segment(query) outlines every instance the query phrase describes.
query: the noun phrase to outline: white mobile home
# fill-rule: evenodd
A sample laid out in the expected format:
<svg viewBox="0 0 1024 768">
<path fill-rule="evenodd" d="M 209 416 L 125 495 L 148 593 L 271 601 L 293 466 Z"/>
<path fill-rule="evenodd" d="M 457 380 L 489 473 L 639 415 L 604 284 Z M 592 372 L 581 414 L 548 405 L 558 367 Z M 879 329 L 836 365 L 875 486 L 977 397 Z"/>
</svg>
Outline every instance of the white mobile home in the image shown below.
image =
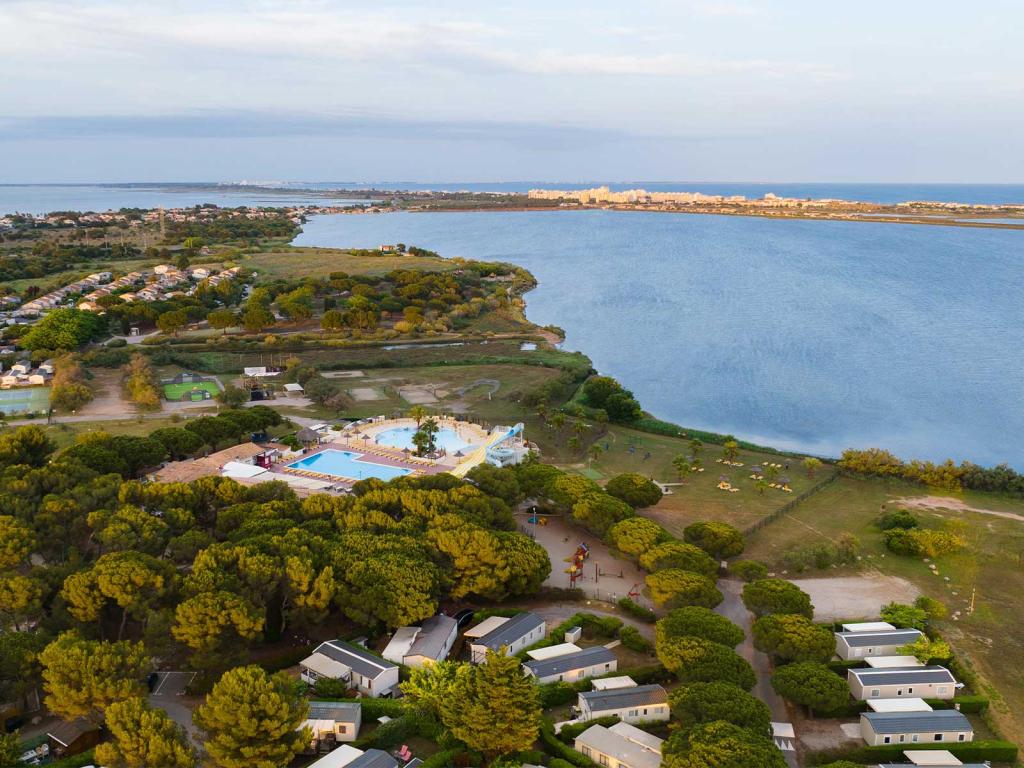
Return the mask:
<svg viewBox="0 0 1024 768">
<path fill-rule="evenodd" d="M 424 621 L 420 627 L 399 627 L 382 654 L 384 658 L 393 662 L 416 668 L 446 659 L 458 635 L 458 627 L 455 619 L 444 615 L 436 615 Z"/>
<path fill-rule="evenodd" d="M 637 685 L 578 693 L 579 720 L 587 721 L 606 716 L 618 716 L 623 722 L 636 723 L 647 721 L 668 721 L 670 716 L 667 691 L 661 686 L 656 684 L 637 686 Z"/>
<path fill-rule="evenodd" d="M 954 699 L 956 688 L 956 680 L 946 668 L 939 666 L 924 666 L 920 667 L 879 669 L 861 668 L 848 670 L 848 680 L 853 698 L 859 700 L 897 698 L 901 697 L 935 699 Z"/>
<path fill-rule="evenodd" d="M 609 728 L 599 725 L 592 726 L 578 736 L 574 743 L 575 749 L 599 765 L 614 768 L 658 768 L 661 764 L 661 748 L 663 740 L 626 723 L 619 722 Z"/>
<path fill-rule="evenodd" d="M 321 678 L 340 680 L 348 683 L 350 687 L 367 696 L 378 697 L 391 695 L 399 681 L 399 666 L 370 653 L 366 649 L 338 640 L 321 643 L 310 656 L 300 662 L 300 677 L 305 682 L 313 686 Z"/>
<path fill-rule="evenodd" d="M 523 664 L 524 669 L 528 675 L 535 677 L 538 683 L 561 682 L 575 682 L 590 677 L 600 676 L 617 670 L 617 658 L 612 651 L 601 646 L 597 646 L 548 658 L 531 660 Z"/>
<path fill-rule="evenodd" d="M 543 639 L 545 635 L 546 625 L 542 618 L 532 613 L 521 613 L 510 618 L 498 617 L 491 617 L 474 629 L 487 628 L 486 634 L 479 635 L 472 629 L 465 634 L 470 639 L 471 662 L 482 663 L 486 660 L 486 651 L 491 650 L 497 652 L 504 646 L 506 655 L 514 655 L 525 648 Z"/>
<path fill-rule="evenodd" d="M 861 714 L 860 723 L 861 735 L 867 745 L 872 746 L 892 744 L 915 744 L 957 742 L 972 742 L 974 735 L 973 728 L 963 714 L 955 710 L 926 711 L 909 712 L 869 712 Z"/>
<path fill-rule="evenodd" d="M 338 743 L 356 741 L 361 724 L 361 707 L 360 703 L 321 701 L 309 701 L 309 713 L 302 727 L 309 727 L 312 733 L 311 746 L 312 751 L 330 751 Z"/>
<path fill-rule="evenodd" d="M 916 629 L 898 629 L 880 631 L 836 632 L 836 652 L 839 657 L 845 660 L 849 660 L 873 656 L 887 656 L 898 655 L 898 648 L 913 643 L 924 635 Z"/>
</svg>

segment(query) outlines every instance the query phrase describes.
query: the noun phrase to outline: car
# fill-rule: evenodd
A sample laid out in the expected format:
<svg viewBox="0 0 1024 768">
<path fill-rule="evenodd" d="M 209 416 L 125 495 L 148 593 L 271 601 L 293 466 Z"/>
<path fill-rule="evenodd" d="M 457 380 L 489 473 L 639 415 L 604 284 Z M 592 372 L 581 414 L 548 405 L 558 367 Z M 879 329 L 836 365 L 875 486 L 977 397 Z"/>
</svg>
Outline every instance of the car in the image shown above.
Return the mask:
<svg viewBox="0 0 1024 768">
<path fill-rule="evenodd" d="M 155 672 L 151 672 L 147 678 L 147 686 L 150 693 L 154 691 L 159 683 L 160 677 L 159 673 Z"/>
<path fill-rule="evenodd" d="M 454 614 L 452 618 L 456 619 L 458 631 L 461 631 L 467 627 L 472 621 L 475 615 L 474 611 L 470 609 L 464 609 Z"/>
</svg>

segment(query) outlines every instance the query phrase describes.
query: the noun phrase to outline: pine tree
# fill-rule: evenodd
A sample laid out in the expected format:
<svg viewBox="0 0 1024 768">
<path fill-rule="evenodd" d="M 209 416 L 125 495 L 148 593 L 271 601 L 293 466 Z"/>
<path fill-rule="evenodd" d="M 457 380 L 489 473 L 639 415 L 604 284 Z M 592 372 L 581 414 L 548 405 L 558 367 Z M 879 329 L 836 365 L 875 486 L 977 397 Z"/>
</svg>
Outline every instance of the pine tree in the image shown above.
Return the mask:
<svg viewBox="0 0 1024 768">
<path fill-rule="evenodd" d="M 114 740 L 98 745 L 95 753 L 96 759 L 108 768 L 150 768 L 157 766 L 164 768 L 195 768 L 198 762 L 182 729 L 171 720 L 163 710 L 153 709 L 142 698 L 133 698 L 111 704 L 105 713 L 105 723 Z"/>
<path fill-rule="evenodd" d="M 485 663 L 475 667 L 467 674 L 458 676 L 453 684 L 451 695 L 441 704 L 442 720 L 455 737 L 463 741 L 471 748 L 483 753 L 489 762 L 498 756 L 531 748 L 538 735 L 541 716 L 538 688 L 530 678 L 523 675 L 518 659 L 488 651 Z"/>
<path fill-rule="evenodd" d="M 282 673 L 271 676 L 258 666 L 250 665 L 229 670 L 216 683 L 204 703 L 193 715 L 193 721 L 205 736 L 204 745 L 212 764 L 220 768 L 278 768 L 289 763 L 311 737 L 308 729 L 299 729 L 308 712 L 308 704 L 299 694 L 295 683 Z"/>
</svg>

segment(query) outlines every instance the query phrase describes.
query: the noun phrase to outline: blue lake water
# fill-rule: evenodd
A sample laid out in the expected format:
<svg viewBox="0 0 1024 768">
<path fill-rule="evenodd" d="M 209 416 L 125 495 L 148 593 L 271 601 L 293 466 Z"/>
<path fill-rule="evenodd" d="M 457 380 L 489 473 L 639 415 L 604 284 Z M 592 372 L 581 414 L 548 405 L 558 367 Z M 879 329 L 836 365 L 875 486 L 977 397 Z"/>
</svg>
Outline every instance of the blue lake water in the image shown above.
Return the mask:
<svg viewBox="0 0 1024 768">
<path fill-rule="evenodd" d="M 362 458 L 362 454 L 332 449 L 328 449 L 287 465 L 290 468 L 320 473 L 348 479 L 378 478 L 385 481 L 410 474 L 411 470 L 377 463 L 370 460 Z"/>
<path fill-rule="evenodd" d="M 381 242 L 406 242 L 451 256 L 512 261 L 531 270 L 540 286 L 528 295 L 528 316 L 538 324 L 555 324 L 567 330 L 566 348 L 586 352 L 600 371 L 618 377 L 655 415 L 690 427 L 725 432 L 775 446 L 832 455 L 847 447 L 881 446 L 910 458 L 970 460 L 987 465 L 1005 462 L 1024 470 L 1024 234 L 1015 231 L 905 225 L 610 211 L 498 213 L 404 213 L 369 216 L 323 216 L 309 222 L 296 245 L 372 247 Z"/>
</svg>

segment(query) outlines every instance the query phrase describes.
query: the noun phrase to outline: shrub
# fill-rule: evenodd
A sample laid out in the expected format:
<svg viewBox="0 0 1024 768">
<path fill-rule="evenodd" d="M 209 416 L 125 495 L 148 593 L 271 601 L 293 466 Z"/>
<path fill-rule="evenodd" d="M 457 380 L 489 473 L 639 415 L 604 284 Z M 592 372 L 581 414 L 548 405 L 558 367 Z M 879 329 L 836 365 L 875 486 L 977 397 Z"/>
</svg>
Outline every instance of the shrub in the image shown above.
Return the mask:
<svg viewBox="0 0 1024 768">
<path fill-rule="evenodd" d="M 554 757 L 559 758 L 578 768 L 593 768 L 596 764 L 591 760 L 560 741 L 554 732 L 553 725 L 548 719 L 543 719 L 539 734 L 540 740 L 545 750 Z"/>
<path fill-rule="evenodd" d="M 954 743 L 916 744 L 913 749 L 939 749 L 951 751 L 960 761 L 973 763 L 990 762 L 1014 764 L 1017 758 L 1018 750 L 1017 746 L 1011 742 L 991 740 L 978 740 L 973 742 L 963 743 Z M 901 761 L 906 744 L 895 744 L 878 746 L 857 746 L 824 750 L 807 755 L 807 764 L 815 766 L 822 766 L 834 761 L 843 760 L 862 765 L 867 764 L 874 765 Z"/>
<path fill-rule="evenodd" d="M 740 560 L 734 562 L 729 565 L 729 572 L 737 576 L 745 582 L 749 582 L 761 579 L 766 578 L 768 573 L 768 569 L 766 565 L 760 562 L 752 560 Z"/>
<path fill-rule="evenodd" d="M 879 517 L 876 524 L 883 531 L 894 529 L 911 529 L 919 527 L 920 523 L 916 516 L 907 510 L 901 509 L 885 512 Z"/>
<path fill-rule="evenodd" d="M 651 610 L 637 603 L 628 597 L 618 599 L 617 603 L 618 607 L 624 612 L 642 621 L 649 623 L 654 623 L 658 616 Z"/>
<path fill-rule="evenodd" d="M 576 703 L 577 699 L 577 691 L 571 684 L 559 681 L 540 685 L 539 690 L 541 706 L 544 710 L 559 706 Z"/>
<path fill-rule="evenodd" d="M 932 558 L 961 551 L 966 545 L 966 540 L 962 536 L 947 532 L 928 529 L 910 529 L 894 528 L 885 532 L 885 542 L 888 549 L 897 554 L 920 556 Z"/>
<path fill-rule="evenodd" d="M 619 638 L 623 646 L 631 650 L 642 653 L 650 653 L 653 649 L 653 645 L 644 637 L 640 633 L 635 627 L 629 626 L 624 626 L 619 633 Z"/>
<path fill-rule="evenodd" d="M 587 721 L 578 723 L 564 725 L 557 735 L 565 743 L 572 744 L 577 736 L 593 725 L 600 725 L 605 727 L 609 727 L 619 722 L 620 718 L 616 716 L 604 716 Z"/>
</svg>

